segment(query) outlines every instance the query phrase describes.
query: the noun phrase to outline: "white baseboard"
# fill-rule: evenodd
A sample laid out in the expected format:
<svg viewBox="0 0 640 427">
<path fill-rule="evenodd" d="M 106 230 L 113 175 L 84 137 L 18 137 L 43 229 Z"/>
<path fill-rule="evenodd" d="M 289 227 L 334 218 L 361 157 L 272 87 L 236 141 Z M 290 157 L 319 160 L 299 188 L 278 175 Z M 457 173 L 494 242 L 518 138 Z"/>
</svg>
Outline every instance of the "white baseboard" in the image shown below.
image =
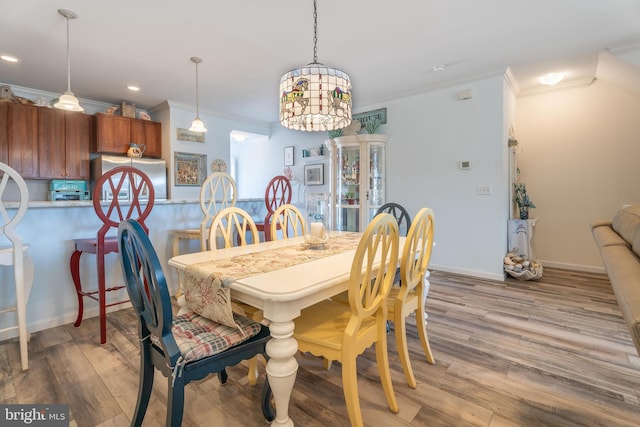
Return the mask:
<svg viewBox="0 0 640 427">
<path fill-rule="evenodd" d="M 597 273 L 606 274 L 606 271 L 604 267 L 589 266 L 585 265 L 566 263 L 549 261 L 545 260 L 538 260 L 543 266 L 543 268 L 546 267 L 562 269 L 578 271 L 593 273 Z"/>
<path fill-rule="evenodd" d="M 459 268 L 455 268 L 434 264 L 430 264 L 429 267 L 430 270 L 434 270 L 457 274 L 487 279 L 501 281 L 505 281 L 505 273 L 500 274 L 488 273 L 490 272 Z"/>
</svg>

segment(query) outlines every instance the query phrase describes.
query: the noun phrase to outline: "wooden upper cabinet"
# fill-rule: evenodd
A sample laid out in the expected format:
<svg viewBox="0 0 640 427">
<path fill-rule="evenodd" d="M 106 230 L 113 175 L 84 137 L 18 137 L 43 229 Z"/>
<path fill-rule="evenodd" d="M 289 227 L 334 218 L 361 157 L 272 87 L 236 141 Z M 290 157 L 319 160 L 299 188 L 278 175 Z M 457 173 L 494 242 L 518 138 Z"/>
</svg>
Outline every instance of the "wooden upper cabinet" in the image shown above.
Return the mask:
<svg viewBox="0 0 640 427">
<path fill-rule="evenodd" d="M 131 135 L 131 119 L 127 117 L 96 113 L 96 147 L 94 151 L 98 153 L 115 154 L 126 154 L 129 147 Z"/>
<path fill-rule="evenodd" d="M 8 110 L 7 115 L 8 119 L 7 128 L 7 151 L 8 159 L 7 163 L 17 171 L 24 179 L 38 178 L 38 109 L 41 108 L 30 105 L 15 103 L 9 103 L 7 106 Z"/>
<path fill-rule="evenodd" d="M 162 157 L 161 136 L 161 123 L 144 120 L 132 120 L 131 125 L 131 141 L 139 145 L 145 144 L 146 148 L 143 154 L 144 157 Z"/>
<path fill-rule="evenodd" d="M 80 113 L 69 112 L 65 112 L 66 117 L 65 124 L 65 137 L 66 147 L 65 153 L 66 161 L 66 173 L 68 179 L 89 179 L 90 175 L 90 147 L 91 141 L 95 140 L 95 120 L 94 116 Z"/>
<path fill-rule="evenodd" d="M 133 142 L 139 145 L 143 144 L 147 147 L 143 155 L 145 157 L 161 157 L 161 123 L 126 117 L 96 113 L 96 145 L 92 152 L 111 154 L 126 154 L 129 148 L 129 144 Z"/>
<path fill-rule="evenodd" d="M 0 102 L 0 162 L 8 164 L 8 104 L 5 102 Z"/>
<path fill-rule="evenodd" d="M 46 179 L 89 179 L 89 147 L 93 132 L 93 116 L 75 112 L 69 112 L 61 110 L 43 108 L 39 110 L 38 127 L 38 148 L 39 178 Z"/>
</svg>

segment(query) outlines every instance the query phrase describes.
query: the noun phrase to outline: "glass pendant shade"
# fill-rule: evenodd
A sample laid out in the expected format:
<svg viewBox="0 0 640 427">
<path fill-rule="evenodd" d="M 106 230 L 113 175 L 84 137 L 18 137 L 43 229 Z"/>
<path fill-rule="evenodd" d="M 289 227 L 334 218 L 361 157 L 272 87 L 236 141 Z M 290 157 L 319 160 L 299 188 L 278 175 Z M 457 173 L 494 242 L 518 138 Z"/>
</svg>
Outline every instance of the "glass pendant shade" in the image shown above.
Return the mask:
<svg viewBox="0 0 640 427">
<path fill-rule="evenodd" d="M 69 111 L 80 112 L 84 111 L 83 107 L 80 106 L 79 101 L 72 92 L 66 91 L 63 95 L 59 97 L 58 102 L 54 104 L 55 108 L 61 109 Z"/>
<path fill-rule="evenodd" d="M 340 129 L 348 126 L 351 122 L 352 112 L 351 81 L 347 74 L 339 70 L 316 63 L 311 63 L 306 66 L 292 70 L 283 75 L 280 84 L 280 110 L 279 119 L 282 126 L 291 129 L 305 131 L 326 131 Z"/>
<path fill-rule="evenodd" d="M 207 130 L 204 125 L 203 121 L 198 117 L 196 117 L 193 121 L 189 130 L 193 132 L 206 132 Z"/>
<path fill-rule="evenodd" d="M 190 60 L 195 63 L 196 69 L 196 116 L 191 125 L 189 131 L 202 133 L 207 132 L 207 130 L 203 122 L 199 116 L 199 97 L 198 74 L 198 64 L 203 62 L 202 58 L 196 57 L 191 57 Z"/>
<path fill-rule="evenodd" d="M 68 111 L 81 112 L 85 111 L 71 90 L 70 79 L 70 60 L 69 37 L 69 20 L 77 18 L 77 14 L 71 11 L 59 8 L 58 13 L 66 19 L 67 31 L 67 90 L 63 95 L 59 97 L 58 101 L 54 104 L 54 108 L 61 109 Z"/>
</svg>

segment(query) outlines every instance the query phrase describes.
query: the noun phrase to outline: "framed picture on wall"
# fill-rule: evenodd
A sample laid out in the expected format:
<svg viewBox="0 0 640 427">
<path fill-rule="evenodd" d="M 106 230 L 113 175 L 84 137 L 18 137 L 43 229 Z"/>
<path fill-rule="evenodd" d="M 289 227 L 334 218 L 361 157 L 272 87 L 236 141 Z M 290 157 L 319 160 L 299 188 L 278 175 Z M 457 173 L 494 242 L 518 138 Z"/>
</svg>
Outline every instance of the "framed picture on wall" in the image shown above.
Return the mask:
<svg viewBox="0 0 640 427">
<path fill-rule="evenodd" d="M 175 186 L 200 186 L 206 178 L 207 174 L 207 154 L 201 154 L 178 152 L 174 152 L 175 176 Z"/>
<path fill-rule="evenodd" d="M 324 172 L 323 168 L 324 164 L 315 164 L 311 165 L 304 165 L 304 185 L 324 185 Z"/>
<path fill-rule="evenodd" d="M 289 146 L 284 148 L 284 165 L 286 166 L 290 166 L 294 165 L 294 148 L 293 146 Z"/>
</svg>

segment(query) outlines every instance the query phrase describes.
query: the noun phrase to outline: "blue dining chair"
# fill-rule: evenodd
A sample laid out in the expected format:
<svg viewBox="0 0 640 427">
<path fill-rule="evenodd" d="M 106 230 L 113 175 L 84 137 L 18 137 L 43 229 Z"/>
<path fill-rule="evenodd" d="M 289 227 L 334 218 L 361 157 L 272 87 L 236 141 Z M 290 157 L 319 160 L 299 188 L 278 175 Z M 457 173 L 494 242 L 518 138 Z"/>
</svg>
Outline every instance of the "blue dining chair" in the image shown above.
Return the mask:
<svg viewBox="0 0 640 427">
<path fill-rule="evenodd" d="M 222 385 L 228 380 L 225 368 L 261 354 L 266 357 L 266 344 L 270 338 L 269 328 L 239 315 L 234 316 L 235 321 L 242 331 L 200 316 L 191 310 L 182 309 L 180 315 L 173 317 L 170 295 L 163 270 L 156 253 L 143 227 L 134 219 L 126 219 L 118 226 L 118 246 L 123 274 L 131 302 L 137 314 L 140 349 L 140 377 L 138 397 L 131 425 L 140 426 L 145 416 L 152 390 L 155 368 L 167 378 L 168 392 L 166 426 L 181 426 L 184 404 L 184 387 L 190 382 L 201 379 L 216 372 Z M 271 403 L 272 395 L 268 381 L 265 377 L 261 403 L 264 417 L 270 422 L 275 416 Z"/>
</svg>

